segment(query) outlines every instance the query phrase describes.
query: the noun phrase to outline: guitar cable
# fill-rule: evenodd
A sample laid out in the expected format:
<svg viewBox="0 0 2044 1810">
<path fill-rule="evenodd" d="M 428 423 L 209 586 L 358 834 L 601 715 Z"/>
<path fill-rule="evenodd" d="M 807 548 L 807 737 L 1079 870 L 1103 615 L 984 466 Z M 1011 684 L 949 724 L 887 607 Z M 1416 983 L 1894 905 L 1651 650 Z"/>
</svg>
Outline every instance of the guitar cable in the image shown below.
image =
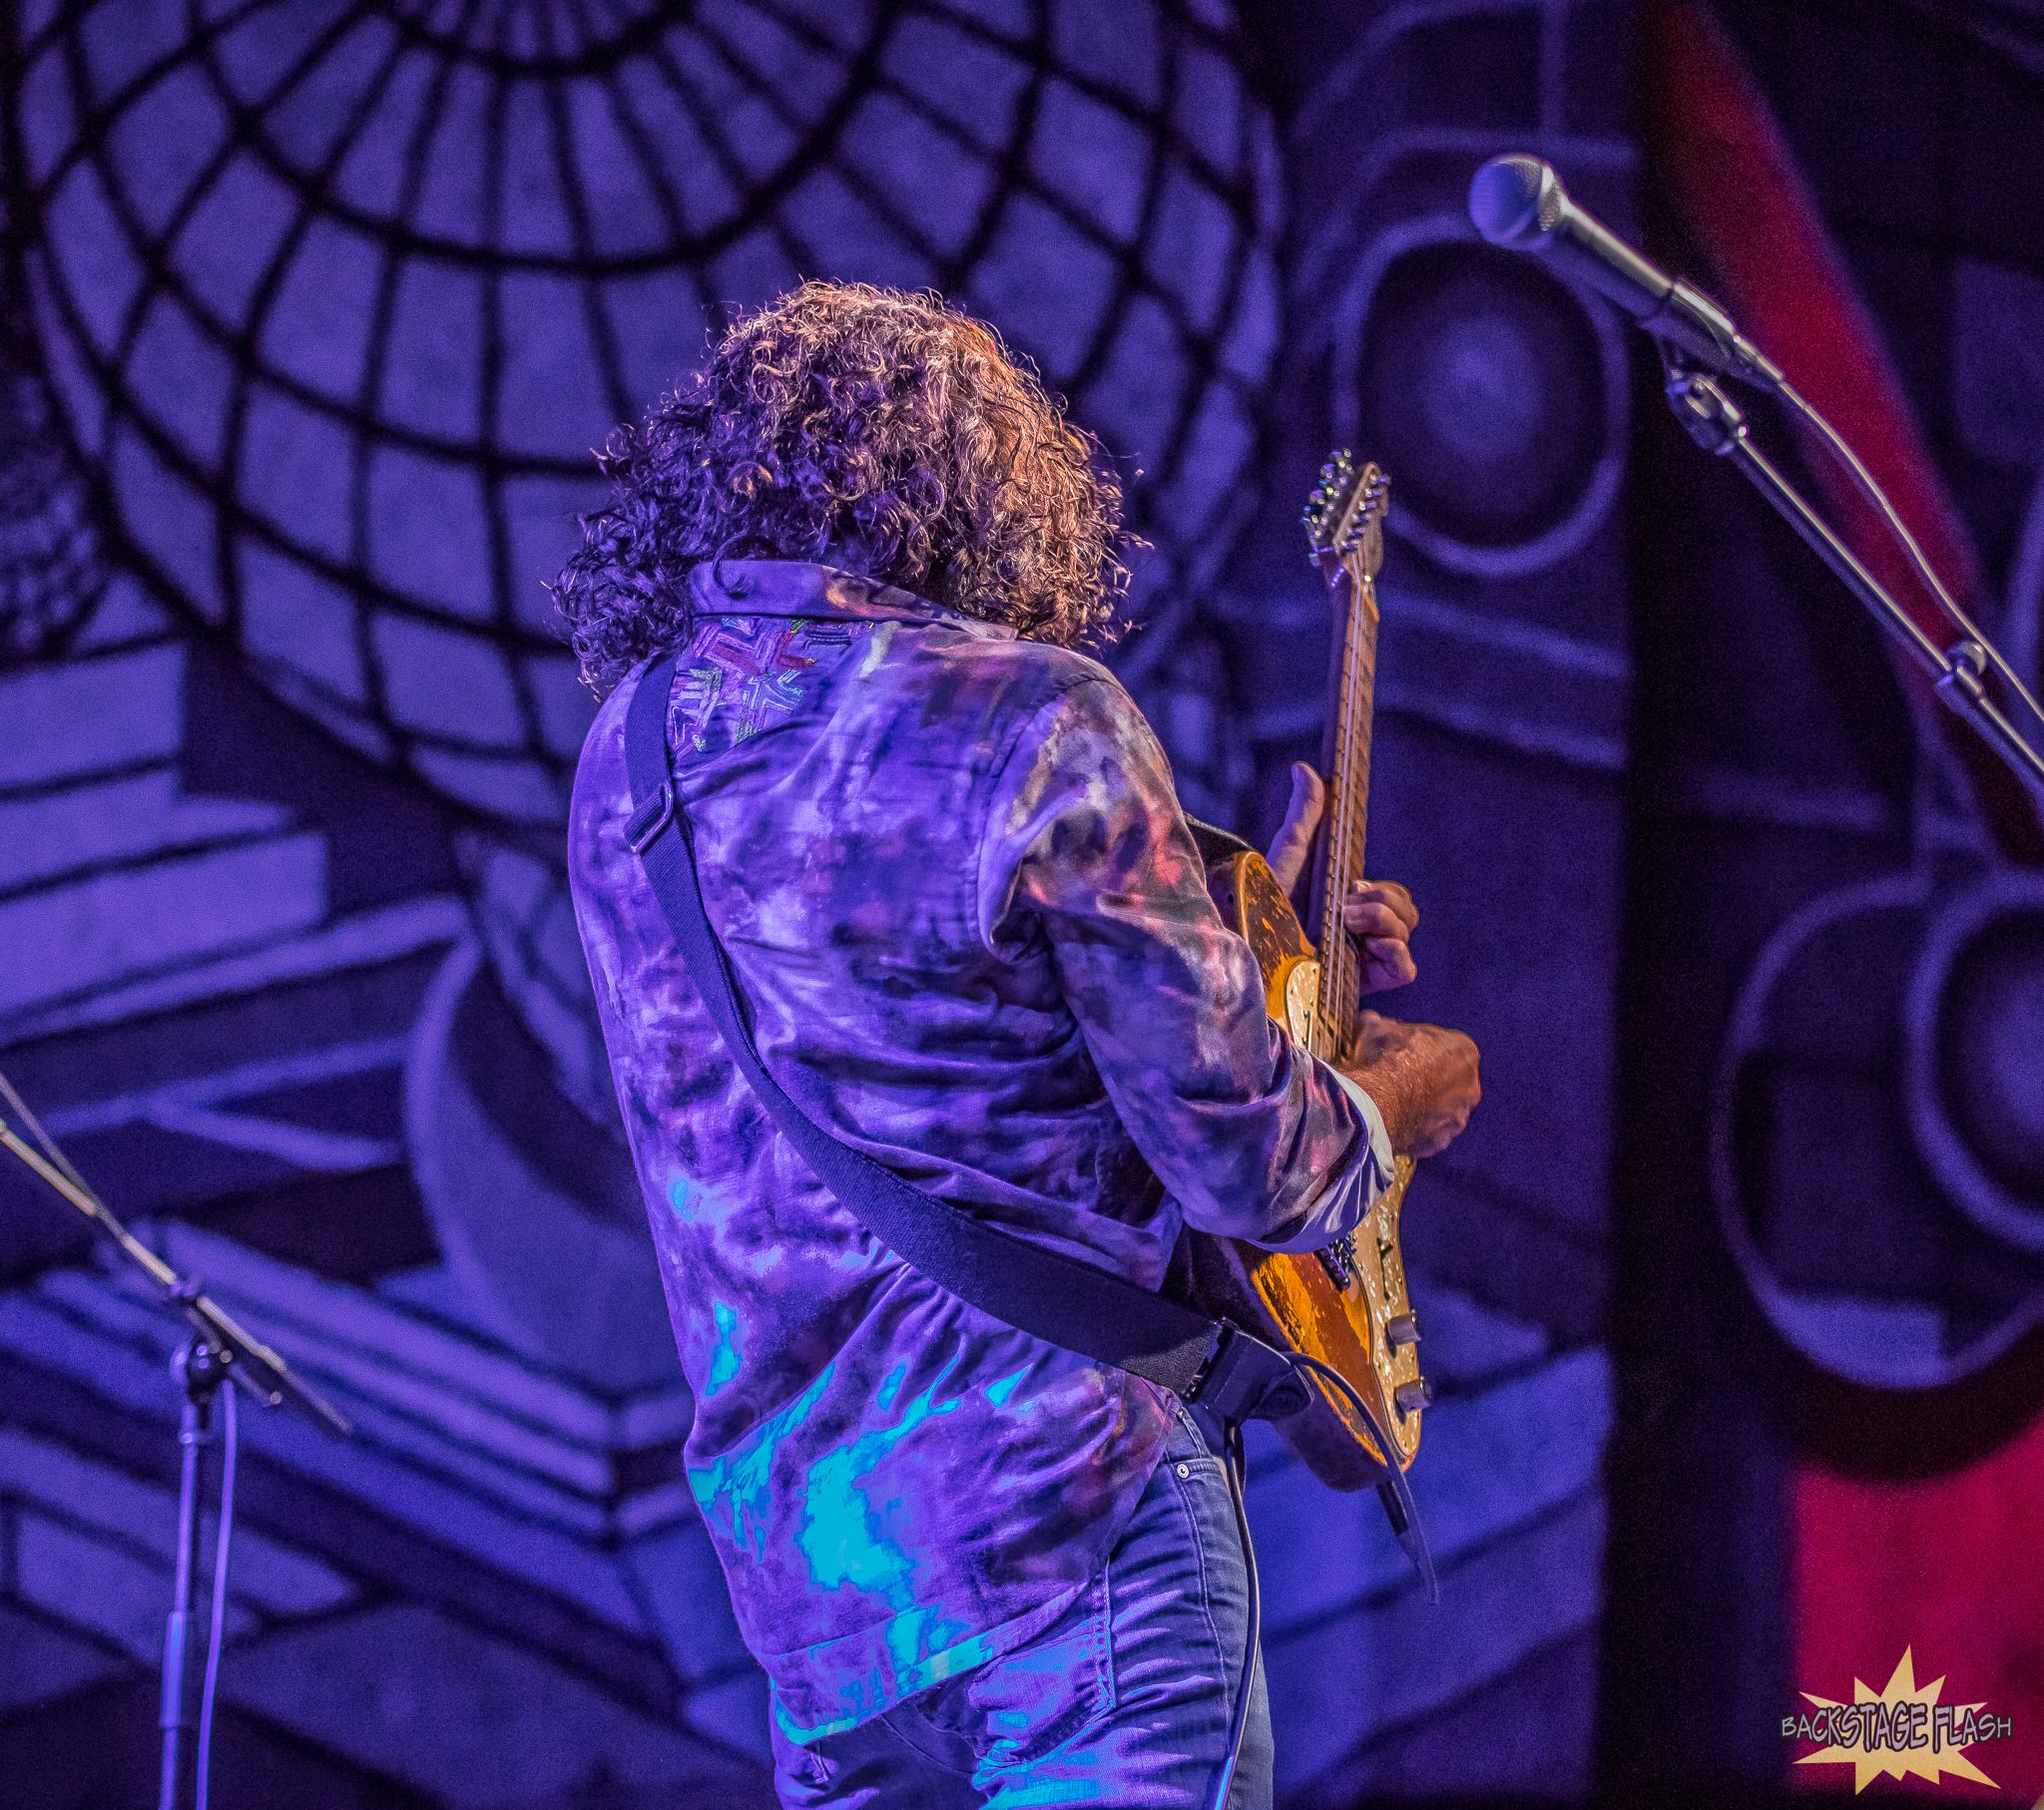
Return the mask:
<svg viewBox="0 0 2044 1810">
<path fill-rule="evenodd" d="M 224 1422 L 224 1451 L 218 1498 L 217 1531 L 207 1651 L 202 1678 L 195 1753 L 195 1810 L 210 1810 L 211 1763 L 216 1709 L 229 1608 L 228 1575 L 234 1524 L 239 1442 L 237 1390 L 231 1385 L 220 1393 Z"/>
<path fill-rule="evenodd" d="M 1241 1422 L 1232 1420 L 1223 1426 L 1223 1460 L 1246 1569 L 1248 1632 L 1238 1691 L 1231 1719 L 1228 1750 L 1209 1802 L 1209 1810 L 1225 1810 L 1237 1772 L 1257 1670 L 1261 1662 L 1261 1609 L 1259 1570 L 1248 1520 L 1245 1492 L 1246 1469 Z"/>
<path fill-rule="evenodd" d="M 1440 1599 L 1439 1582 L 1409 1484 L 1396 1462 L 1386 1462 L 1386 1480 L 1379 1486 L 1392 1522 L 1394 1535 L 1420 1578 L 1430 1601 L 1437 1604 Z M 1380 1418 L 1346 1377 L 1329 1365 L 1302 1352 L 1290 1353 L 1292 1365 L 1305 1369 L 1341 1393 L 1376 1440 L 1388 1461 L 1396 1448 Z"/>
<path fill-rule="evenodd" d="M 1257 1671 L 1261 1663 L 1261 1596 L 1259 1571 L 1248 1518 L 1245 1490 L 1247 1470 L 1241 1421 L 1230 1421 L 1223 1425 L 1223 1459 L 1246 1570 L 1248 1630 L 1240 1686 L 1232 1714 L 1228 1750 L 1209 1801 L 1209 1810 L 1225 1810 L 1238 1768 Z M 1394 1534 L 1418 1573 L 1431 1601 L 1440 1601 L 1438 1579 L 1407 1481 L 1395 1463 L 1388 1463 L 1385 1489 L 1390 1490 Z M 1288 1355 L 1293 1366 L 1319 1377 L 1343 1396 L 1377 1440 L 1387 1459 L 1396 1449 L 1378 1417 L 1347 1377 L 1322 1361 L 1296 1351 Z"/>
</svg>

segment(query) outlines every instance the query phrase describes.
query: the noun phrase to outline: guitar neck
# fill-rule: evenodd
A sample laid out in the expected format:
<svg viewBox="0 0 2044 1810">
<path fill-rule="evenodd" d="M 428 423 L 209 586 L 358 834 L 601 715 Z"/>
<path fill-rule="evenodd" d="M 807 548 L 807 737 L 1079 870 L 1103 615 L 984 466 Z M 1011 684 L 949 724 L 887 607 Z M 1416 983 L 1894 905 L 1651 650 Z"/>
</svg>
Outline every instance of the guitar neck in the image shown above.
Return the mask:
<svg viewBox="0 0 2044 1810">
<path fill-rule="evenodd" d="M 1336 670 L 1329 728 L 1327 791 L 1318 957 L 1320 970 L 1315 1054 L 1330 1062 L 1349 1046 L 1358 1010 L 1358 952 L 1342 927 L 1341 903 L 1363 877 L 1378 622 L 1374 580 L 1344 563 L 1348 608 L 1339 612 L 1340 586 L 1333 587 L 1340 621 L 1336 636 Z"/>
</svg>

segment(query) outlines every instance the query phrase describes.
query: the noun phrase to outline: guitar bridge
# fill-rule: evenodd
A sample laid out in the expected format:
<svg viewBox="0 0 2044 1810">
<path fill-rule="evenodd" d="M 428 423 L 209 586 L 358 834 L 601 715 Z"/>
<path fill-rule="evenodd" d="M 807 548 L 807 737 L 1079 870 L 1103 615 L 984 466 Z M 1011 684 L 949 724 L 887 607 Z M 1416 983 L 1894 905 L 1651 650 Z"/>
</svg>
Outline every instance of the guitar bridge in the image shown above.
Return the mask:
<svg viewBox="0 0 2044 1810">
<path fill-rule="evenodd" d="M 1355 1253 L 1351 1235 L 1344 1235 L 1315 1253 L 1320 1263 L 1337 1289 L 1345 1290 L 1355 1279 Z"/>
</svg>

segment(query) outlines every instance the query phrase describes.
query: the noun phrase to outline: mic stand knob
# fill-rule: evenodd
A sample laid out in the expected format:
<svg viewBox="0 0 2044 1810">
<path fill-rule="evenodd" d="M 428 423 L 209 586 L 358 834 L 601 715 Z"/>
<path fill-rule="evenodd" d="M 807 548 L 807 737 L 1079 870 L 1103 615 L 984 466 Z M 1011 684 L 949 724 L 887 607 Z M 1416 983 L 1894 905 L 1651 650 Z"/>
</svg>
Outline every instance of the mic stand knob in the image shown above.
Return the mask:
<svg viewBox="0 0 2044 1810">
<path fill-rule="evenodd" d="M 1986 702 L 1984 679 L 1987 664 L 1987 656 L 1979 643 L 1969 638 L 1956 643 L 1945 651 L 1951 668 L 1934 680 L 1936 687 L 1946 695 L 1946 701 L 1963 714 L 1967 706 Z M 1963 693 L 1963 701 L 1949 694 L 1953 692 Z"/>
<path fill-rule="evenodd" d="M 1662 349 L 1666 376 L 1665 391 L 1671 407 L 1681 424 L 1699 446 L 1719 457 L 1728 454 L 1747 439 L 1749 429 L 1746 413 L 1711 376 L 1684 363 L 1663 344 Z"/>
</svg>

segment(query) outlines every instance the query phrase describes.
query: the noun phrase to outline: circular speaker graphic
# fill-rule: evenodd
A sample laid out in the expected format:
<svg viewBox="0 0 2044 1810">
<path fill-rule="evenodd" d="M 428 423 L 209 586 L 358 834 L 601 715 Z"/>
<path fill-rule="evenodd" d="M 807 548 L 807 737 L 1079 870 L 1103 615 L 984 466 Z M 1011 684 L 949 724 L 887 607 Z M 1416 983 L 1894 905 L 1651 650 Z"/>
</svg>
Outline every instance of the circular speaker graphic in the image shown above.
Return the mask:
<svg viewBox="0 0 2044 1810">
<path fill-rule="evenodd" d="M 1728 1248 L 1774 1329 L 1819 1369 L 1870 1389 L 1936 1390 L 1985 1372 L 2044 1318 L 2044 1122 L 2036 1084 L 2039 1025 L 2044 1023 L 2044 883 L 2032 874 L 1992 869 L 1973 876 L 1925 866 L 1836 888 L 1809 899 L 1775 929 L 1742 984 L 1719 1060 L 1711 1111 L 1712 1192 Z"/>
<path fill-rule="evenodd" d="M 1378 236 L 1345 302 L 1336 351 L 1336 392 L 1346 434 L 1397 475 L 1398 503 L 1388 526 L 1444 566 L 1480 577 L 1539 571 L 1572 553 L 1604 517 L 1616 493 L 1623 460 L 1626 401 L 1622 348 L 1610 323 L 1540 265 L 1473 240 L 1466 224 L 1444 216 L 1411 221 Z"/>
<path fill-rule="evenodd" d="M 1911 1121 L 1919 1144 L 1963 1211 L 1988 1232 L 2027 1252 L 2044 1252 L 2044 879 L 2023 872 L 1998 873 L 1952 902 L 1933 923 L 1911 989 L 1907 1017 Z"/>
</svg>

